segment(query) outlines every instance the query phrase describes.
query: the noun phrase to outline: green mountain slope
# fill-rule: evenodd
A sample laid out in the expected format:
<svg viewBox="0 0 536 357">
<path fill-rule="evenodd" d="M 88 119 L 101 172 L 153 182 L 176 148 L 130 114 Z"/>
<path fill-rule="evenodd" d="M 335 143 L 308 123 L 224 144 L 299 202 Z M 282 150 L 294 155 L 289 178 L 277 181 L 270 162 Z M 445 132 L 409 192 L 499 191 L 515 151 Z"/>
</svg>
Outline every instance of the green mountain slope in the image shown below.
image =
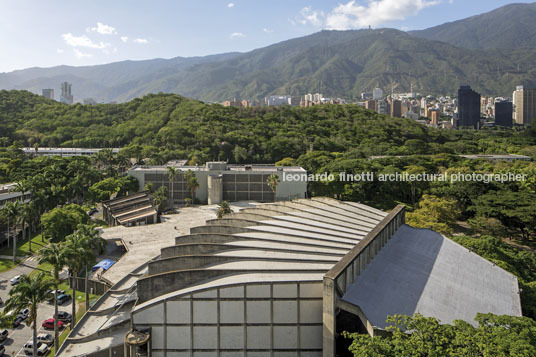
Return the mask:
<svg viewBox="0 0 536 357">
<path fill-rule="evenodd" d="M 410 34 L 418 37 L 445 42 L 460 47 L 475 49 L 490 49 L 494 48 L 509 49 L 514 49 L 522 47 L 536 47 L 536 3 L 519 3 L 517 4 L 510 4 L 487 13 L 452 22 L 447 23 L 420 31 L 411 31 Z"/>
</svg>

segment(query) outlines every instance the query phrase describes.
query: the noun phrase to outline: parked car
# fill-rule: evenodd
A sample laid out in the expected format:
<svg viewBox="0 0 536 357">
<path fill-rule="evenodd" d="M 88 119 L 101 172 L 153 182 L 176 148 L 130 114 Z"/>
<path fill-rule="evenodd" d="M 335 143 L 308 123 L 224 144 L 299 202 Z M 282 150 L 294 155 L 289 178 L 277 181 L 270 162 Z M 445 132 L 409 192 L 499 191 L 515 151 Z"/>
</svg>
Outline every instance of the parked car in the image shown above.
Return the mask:
<svg viewBox="0 0 536 357">
<path fill-rule="evenodd" d="M 51 334 L 43 333 L 42 333 L 37 335 L 37 341 L 41 342 L 49 346 L 51 346 L 54 342 L 54 338 Z"/>
<path fill-rule="evenodd" d="M 25 309 L 21 311 L 20 311 L 17 316 L 17 318 L 19 318 L 23 320 L 27 319 L 29 317 L 29 313 L 30 313 L 29 309 Z"/>
<path fill-rule="evenodd" d="M 44 321 L 43 320 L 42 326 L 43 328 L 48 329 L 54 329 L 54 320 L 55 319 L 51 318 Z M 64 325 L 64 323 L 62 321 L 58 320 L 58 328 L 62 328 Z"/>
<path fill-rule="evenodd" d="M 21 275 L 18 275 L 14 277 L 10 280 L 10 284 L 12 285 L 15 285 L 19 283 L 20 281 Z"/>
<path fill-rule="evenodd" d="M 62 305 L 63 304 L 68 301 L 71 300 L 71 296 L 68 294 L 62 294 L 60 295 L 59 295 L 57 299 L 58 299 L 58 304 Z"/>
<path fill-rule="evenodd" d="M 51 302 L 55 301 L 54 300 L 55 292 L 55 290 L 51 290 L 47 291 L 47 300 Z M 65 294 L 65 290 L 57 290 L 57 295 L 59 296 Z"/>
<path fill-rule="evenodd" d="M 5 347 L 4 345 L 0 345 L 0 356 L 4 355 L 5 353 Z"/>
<path fill-rule="evenodd" d="M 92 216 L 94 214 L 98 212 L 98 209 L 94 207 L 90 209 L 87 213 L 88 216 Z"/>
<path fill-rule="evenodd" d="M 18 317 L 14 319 L 12 323 L 13 328 L 17 328 L 23 321 L 24 320 Z"/>
<path fill-rule="evenodd" d="M 8 330 L 6 329 L 4 329 L 4 330 L 0 332 L 0 342 L 6 340 L 9 334 Z"/>
<path fill-rule="evenodd" d="M 37 342 L 36 344 L 37 348 L 37 355 L 40 356 L 44 356 L 48 353 L 49 349 L 48 345 L 41 342 Z M 26 355 L 33 355 L 33 341 L 31 340 L 24 345 L 24 351 Z"/>
<path fill-rule="evenodd" d="M 70 313 L 63 311 L 59 311 L 58 314 L 58 320 L 63 322 L 66 323 L 70 323 L 72 319 L 72 315 Z"/>
</svg>

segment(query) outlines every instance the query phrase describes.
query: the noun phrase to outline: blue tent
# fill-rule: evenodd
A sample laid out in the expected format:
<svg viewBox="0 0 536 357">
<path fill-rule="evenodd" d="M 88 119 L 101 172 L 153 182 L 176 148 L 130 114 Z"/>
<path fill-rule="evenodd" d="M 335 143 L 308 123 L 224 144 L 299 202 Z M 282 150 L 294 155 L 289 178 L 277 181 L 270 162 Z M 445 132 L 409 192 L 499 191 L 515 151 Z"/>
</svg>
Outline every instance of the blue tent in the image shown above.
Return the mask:
<svg viewBox="0 0 536 357">
<path fill-rule="evenodd" d="M 104 259 L 94 266 L 92 267 L 91 271 L 93 272 L 100 268 L 101 268 L 105 271 L 106 271 L 116 262 L 110 259 Z"/>
</svg>

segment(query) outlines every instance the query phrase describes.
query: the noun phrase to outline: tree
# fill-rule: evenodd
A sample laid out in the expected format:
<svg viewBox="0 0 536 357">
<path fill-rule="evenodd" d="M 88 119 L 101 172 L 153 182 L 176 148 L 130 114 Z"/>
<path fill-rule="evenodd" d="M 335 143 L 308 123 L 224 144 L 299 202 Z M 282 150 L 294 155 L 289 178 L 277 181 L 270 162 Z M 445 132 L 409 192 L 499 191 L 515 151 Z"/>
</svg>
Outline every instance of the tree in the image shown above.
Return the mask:
<svg viewBox="0 0 536 357">
<path fill-rule="evenodd" d="M 37 312 L 38 306 L 41 302 L 45 301 L 47 297 L 47 293 L 52 285 L 51 281 L 45 279 L 45 275 L 42 271 L 32 276 L 22 275 L 18 284 L 10 290 L 5 309 L 7 311 L 13 311 L 17 312 L 28 307 L 30 313 L 27 324 L 32 324 L 33 340 L 33 356 L 37 356 Z"/>
<path fill-rule="evenodd" d="M 527 241 L 536 228 L 536 194 L 526 191 L 518 191 L 503 190 L 499 191 L 492 191 L 480 196 L 474 200 L 474 205 L 469 208 L 478 216 L 482 216 L 490 218 L 497 218 L 506 227 L 510 227 L 515 229 L 520 233 L 523 240 Z"/>
<path fill-rule="evenodd" d="M 190 190 L 192 202 L 193 201 L 195 200 L 195 191 L 198 189 L 200 185 L 196 177 L 194 172 L 190 170 L 188 170 L 185 175 L 187 188 Z"/>
<path fill-rule="evenodd" d="M 423 181 L 412 180 L 410 181 L 411 193 L 411 197 L 412 207 L 415 209 L 416 202 L 419 191 L 422 187 L 424 185 Z M 426 172 L 426 170 L 424 167 L 417 165 L 411 165 L 406 167 L 406 171 L 405 172 L 409 175 L 417 175 L 422 174 Z"/>
<path fill-rule="evenodd" d="M 61 243 L 51 243 L 43 248 L 39 251 L 40 258 L 39 263 L 42 264 L 48 264 L 52 265 L 52 282 L 54 286 L 54 333 L 55 337 L 54 341 L 55 351 L 58 351 L 59 345 L 59 334 L 57 320 L 58 322 L 58 303 L 57 296 L 58 286 L 60 281 L 59 275 L 61 271 L 65 266 L 65 252 Z"/>
<path fill-rule="evenodd" d="M 86 258 L 85 263 L 85 298 L 86 312 L 89 308 L 89 292 L 88 288 L 89 274 L 89 265 L 94 263 L 96 259 L 96 254 L 100 254 L 104 253 L 106 246 L 106 241 L 102 238 L 101 238 L 99 233 L 94 226 L 88 225 L 80 225 L 78 228 L 77 234 L 79 234 L 84 243 L 85 248 L 88 253 L 85 257 Z"/>
<path fill-rule="evenodd" d="M 528 357 L 536 355 L 536 321 L 526 317 L 500 316 L 478 313 L 475 319 L 478 323 L 478 328 L 464 321 L 455 320 L 452 325 L 440 323 L 437 319 L 417 314 L 413 317 L 398 315 L 388 317 L 387 322 L 391 325 L 386 328 L 392 333 L 387 336 L 375 336 L 371 338 L 367 335 L 343 333 L 345 337 L 353 339 L 349 350 L 355 357 L 380 356 L 402 356 L 443 357 L 466 356 L 524 356 Z"/>
<path fill-rule="evenodd" d="M 280 181 L 279 177 L 275 174 L 270 174 L 267 179 L 267 183 L 271 190 L 273 191 L 275 197 L 275 195 L 277 187 L 280 182 Z"/>
<path fill-rule="evenodd" d="M 228 201 L 222 201 L 219 205 L 219 207 L 217 211 L 217 218 L 220 219 L 226 214 L 228 214 L 232 213 L 232 210 L 230 206 Z"/>
<path fill-rule="evenodd" d="M 167 204 L 167 196 L 168 192 L 167 187 L 163 186 L 161 186 L 154 192 L 153 197 L 153 204 L 157 206 L 158 210 L 159 215 L 160 214 L 164 211 Z"/>
<path fill-rule="evenodd" d="M 93 252 L 88 251 L 84 236 L 77 231 L 74 233 L 67 236 L 64 243 L 64 247 L 65 261 L 71 273 L 72 303 L 72 326 L 76 325 L 76 288 L 78 273 L 86 266 L 88 261 L 93 257 Z"/>
<path fill-rule="evenodd" d="M 441 233 L 450 234 L 452 233 L 452 227 L 461 213 L 457 206 L 457 202 L 455 200 L 428 195 L 424 195 L 419 203 L 419 208 L 412 212 L 406 213 L 407 224 L 417 228 L 428 228 Z"/>
<path fill-rule="evenodd" d="M 47 213 L 43 214 L 41 220 L 44 229 L 44 233 L 47 237 L 56 241 L 60 241 L 75 231 L 79 224 L 84 224 L 88 222 L 88 217 L 84 209 L 80 205 L 72 204 L 62 207 L 58 207 Z"/>
<path fill-rule="evenodd" d="M 171 205 L 173 208 L 174 204 L 174 182 L 178 173 L 175 167 L 170 167 L 167 167 L 167 175 L 171 183 L 171 195 L 170 193 L 171 201 Z"/>
</svg>

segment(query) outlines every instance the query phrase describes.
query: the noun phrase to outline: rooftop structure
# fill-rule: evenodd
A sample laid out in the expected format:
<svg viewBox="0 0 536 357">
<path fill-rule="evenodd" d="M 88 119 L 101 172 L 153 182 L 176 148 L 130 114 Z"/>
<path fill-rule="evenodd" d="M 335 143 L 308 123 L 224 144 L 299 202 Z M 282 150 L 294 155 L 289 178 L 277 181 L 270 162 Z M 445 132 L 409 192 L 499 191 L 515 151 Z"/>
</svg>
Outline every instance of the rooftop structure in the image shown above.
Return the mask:
<svg viewBox="0 0 536 357">
<path fill-rule="evenodd" d="M 459 155 L 462 157 L 468 159 L 474 160 L 478 159 L 493 160 L 501 160 L 510 161 L 519 160 L 528 161 L 532 160 L 532 158 L 528 156 L 523 155 L 511 154 L 477 154 L 473 155 Z"/>
<path fill-rule="evenodd" d="M 103 211 L 103 220 L 110 226 L 122 225 L 125 226 L 136 226 L 157 223 L 157 211 L 153 204 L 151 199 L 146 192 L 139 193 L 106 201 L 102 203 Z"/>
<path fill-rule="evenodd" d="M 160 254 L 117 283 L 110 294 L 96 302 L 97 311 L 75 328 L 59 352 L 61 356 L 114 354 L 164 356 L 172 353 L 178 355 L 281 355 L 336 356 L 336 337 L 342 329 L 364 331 L 374 335 L 384 329 L 386 316 L 395 313 L 419 313 L 440 318 L 445 323 L 459 318 L 473 324 L 477 312 L 521 316 L 521 309 L 518 285 L 514 276 L 441 235 L 430 230 L 414 229 L 404 224 L 404 206 L 399 206 L 389 213 L 356 203 L 323 198 L 314 198 L 264 204 L 244 209 L 220 219 L 208 220 L 205 225 L 191 228 L 189 234 L 178 236 L 173 245 L 161 249 Z M 122 332 L 122 338 L 113 337 Z"/>
</svg>

